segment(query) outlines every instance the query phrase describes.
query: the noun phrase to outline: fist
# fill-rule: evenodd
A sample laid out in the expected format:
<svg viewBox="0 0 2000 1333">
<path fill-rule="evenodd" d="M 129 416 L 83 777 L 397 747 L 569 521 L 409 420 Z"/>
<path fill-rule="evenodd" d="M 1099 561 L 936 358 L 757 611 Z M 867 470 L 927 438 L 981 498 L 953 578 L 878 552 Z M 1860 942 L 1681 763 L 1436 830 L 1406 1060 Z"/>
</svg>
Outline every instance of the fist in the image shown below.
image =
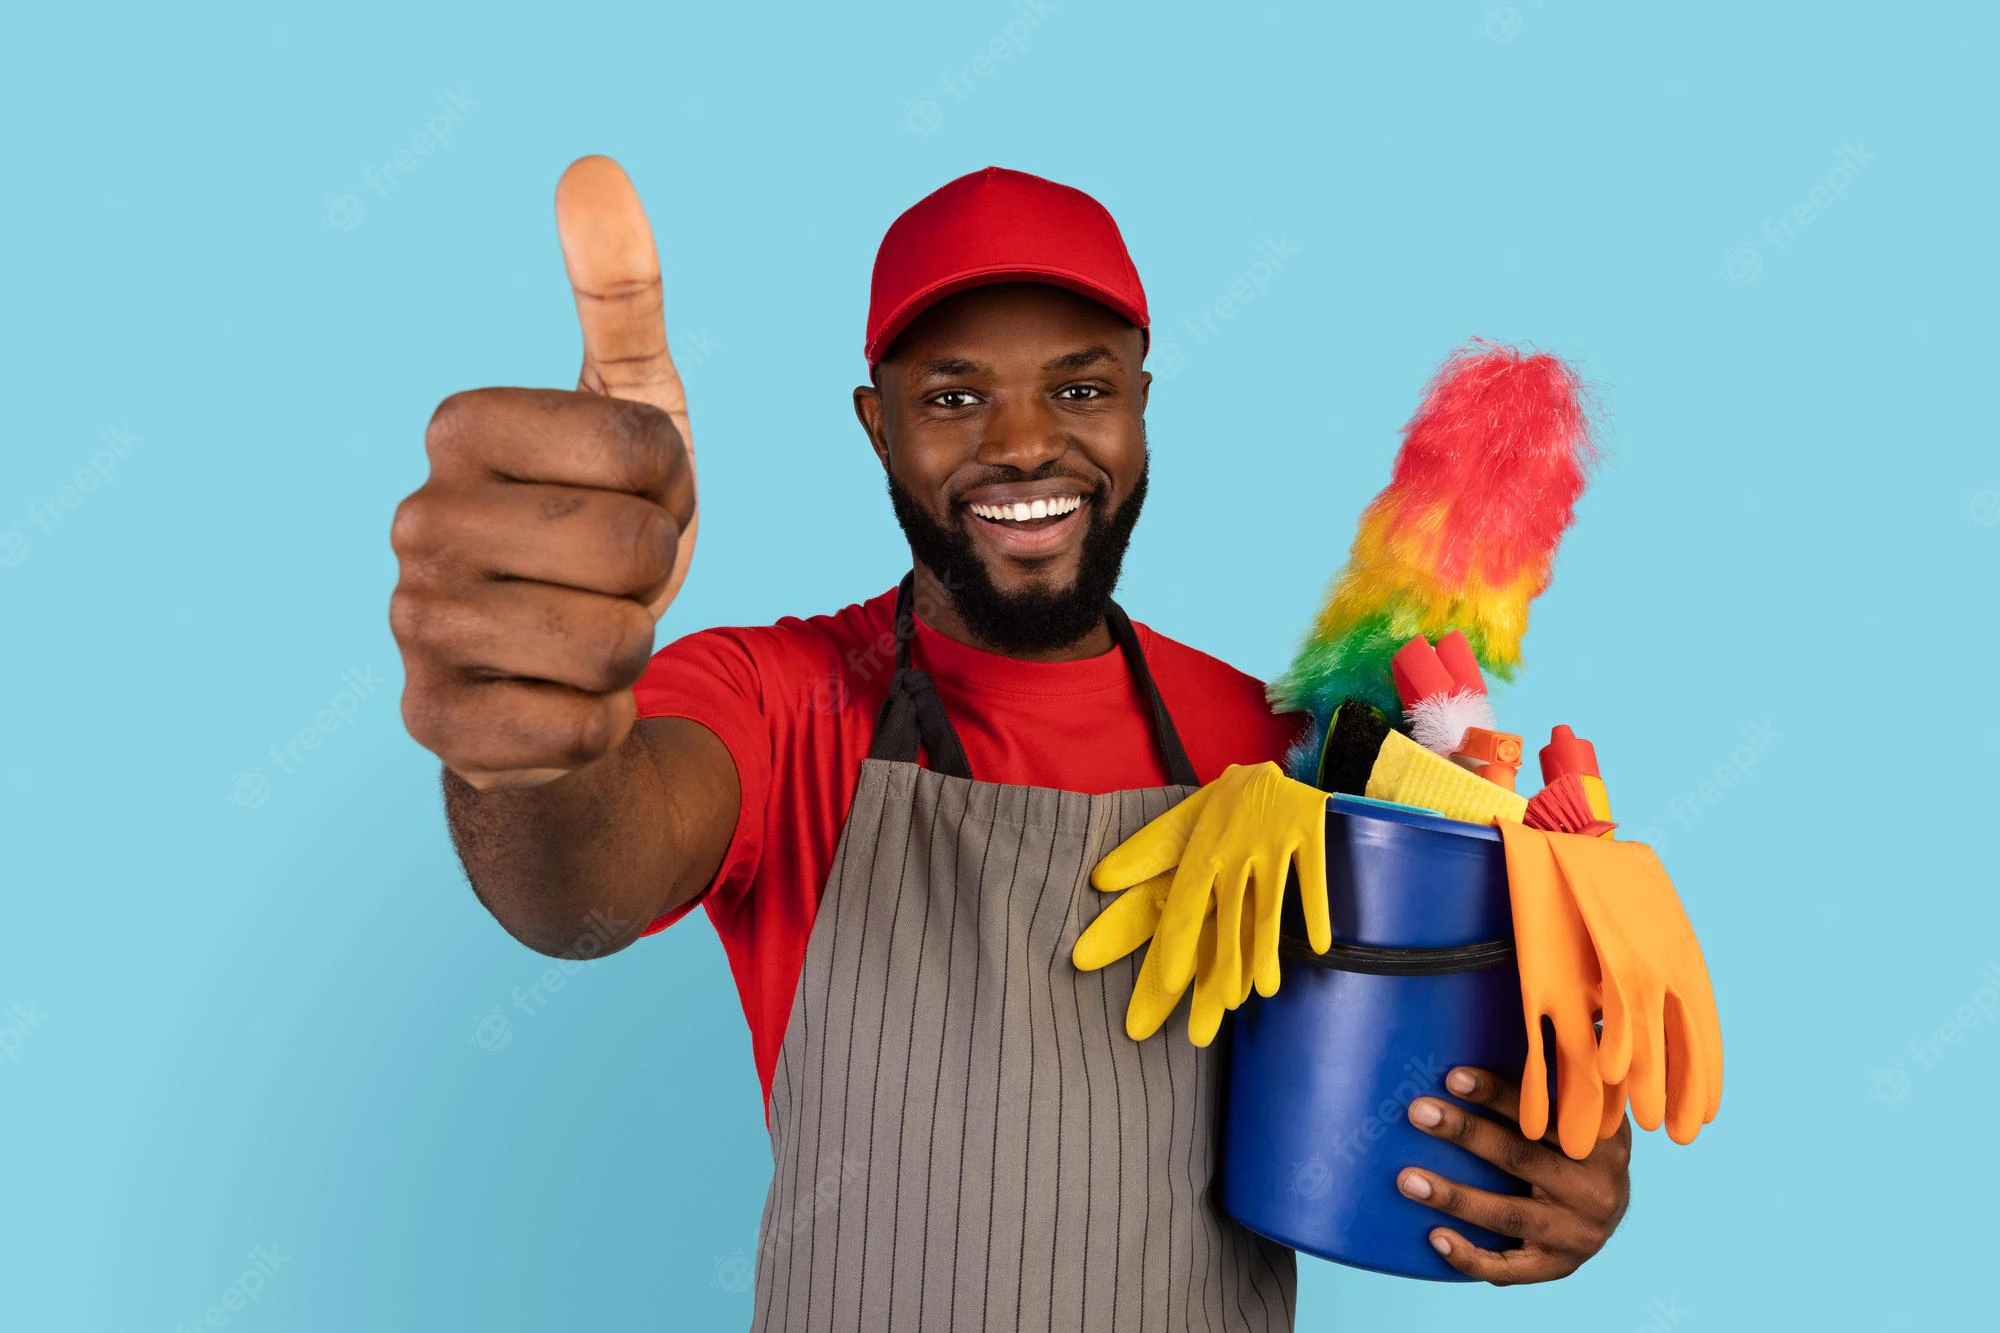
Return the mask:
<svg viewBox="0 0 2000 1333">
<path fill-rule="evenodd" d="M 478 789 L 540 785 L 606 756 L 626 738 L 636 715 L 631 689 L 650 658 L 656 622 L 684 579 L 696 529 L 694 472 L 684 393 L 667 349 L 658 260 L 644 212 L 622 171 L 606 158 L 585 158 L 571 167 L 558 190 L 558 223 L 583 333 L 584 363 L 577 391 L 497 387 L 456 394 L 439 405 L 426 434 L 430 478 L 398 507 L 390 537 L 400 565 L 390 621 L 405 663 L 404 719 L 412 736 Z"/>
</svg>

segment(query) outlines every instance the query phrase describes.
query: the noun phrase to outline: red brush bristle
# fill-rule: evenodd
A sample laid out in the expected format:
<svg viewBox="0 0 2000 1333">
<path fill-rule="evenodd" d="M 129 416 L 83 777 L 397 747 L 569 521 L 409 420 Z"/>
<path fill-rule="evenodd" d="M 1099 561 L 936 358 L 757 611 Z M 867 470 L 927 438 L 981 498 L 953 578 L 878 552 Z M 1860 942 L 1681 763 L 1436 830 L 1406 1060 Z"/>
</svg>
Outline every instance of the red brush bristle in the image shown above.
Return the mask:
<svg viewBox="0 0 2000 1333">
<path fill-rule="evenodd" d="M 1598 821 L 1590 808 L 1587 794 L 1580 779 L 1571 773 L 1546 786 L 1529 800 L 1522 822 L 1530 827 L 1547 831 L 1580 833 L 1589 832 Z"/>
<path fill-rule="evenodd" d="M 1471 573 L 1494 585 L 1510 582 L 1526 567 L 1546 564 L 1568 525 L 1594 455 L 1581 386 L 1569 369 L 1554 356 L 1477 342 L 1454 353 L 1427 387 L 1425 399 L 1408 425 L 1391 489 L 1404 497 L 1397 521 L 1442 519 L 1436 537 L 1436 573 L 1442 583 L 1457 584 Z"/>
</svg>

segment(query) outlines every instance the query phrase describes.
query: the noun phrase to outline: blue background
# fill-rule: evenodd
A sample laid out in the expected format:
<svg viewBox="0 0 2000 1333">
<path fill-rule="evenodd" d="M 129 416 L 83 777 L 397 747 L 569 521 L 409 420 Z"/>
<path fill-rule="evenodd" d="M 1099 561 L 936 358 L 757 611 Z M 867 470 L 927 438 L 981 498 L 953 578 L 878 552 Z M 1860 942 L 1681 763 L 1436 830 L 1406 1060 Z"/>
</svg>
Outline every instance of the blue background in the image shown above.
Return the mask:
<svg viewBox="0 0 2000 1333">
<path fill-rule="evenodd" d="M 1531 341 L 1577 360 L 1604 398 L 1609 446 L 1501 712 L 1526 732 L 1567 720 L 1598 740 L 1618 816 L 1662 846 L 1708 949 L 1730 1043 L 1726 1108 L 1694 1148 L 1640 1142 L 1631 1215 L 1609 1249 L 1572 1280 L 1536 1289 L 1441 1288 L 1304 1263 L 1300 1327 L 1862 1328 L 1986 1308 L 2000 1040 L 2000 917 L 1989 850 L 2000 455 L 1985 398 L 1995 277 L 1988 8 L 1547 4 L 1055 6 L 602 6 L 568 12 L 349 4 L 316 12 L 29 6 L 11 18 L 0 118 L 8 126 L 7 447 L 0 451 L 0 624 L 5 624 L 4 925 L 0 925 L 0 1330 L 170 1329 L 199 1320 L 266 1251 L 264 1287 L 228 1328 L 740 1328 L 769 1158 L 745 1030 L 717 941 L 700 918 L 532 993 L 545 969 L 478 908 L 446 843 L 434 761 L 401 730 L 398 657 L 386 627 L 392 506 L 423 479 L 422 428 L 435 401 L 465 386 L 572 383 L 579 345 L 550 219 L 555 178 L 581 152 L 619 156 L 651 207 L 697 432 L 705 511 L 701 558 L 661 633 L 833 608 L 891 585 L 905 558 L 850 406 L 872 248 L 894 213 L 953 174 L 999 161 L 1087 187 L 1121 220 L 1157 317 L 1154 496 L 1120 595 L 1139 617 L 1262 676 L 1283 666 L 1435 363 L 1466 336 Z M 1287 259 L 1251 301 L 1217 313 L 1270 241 Z M 446 142 L 395 161 L 457 94 Z"/>
</svg>

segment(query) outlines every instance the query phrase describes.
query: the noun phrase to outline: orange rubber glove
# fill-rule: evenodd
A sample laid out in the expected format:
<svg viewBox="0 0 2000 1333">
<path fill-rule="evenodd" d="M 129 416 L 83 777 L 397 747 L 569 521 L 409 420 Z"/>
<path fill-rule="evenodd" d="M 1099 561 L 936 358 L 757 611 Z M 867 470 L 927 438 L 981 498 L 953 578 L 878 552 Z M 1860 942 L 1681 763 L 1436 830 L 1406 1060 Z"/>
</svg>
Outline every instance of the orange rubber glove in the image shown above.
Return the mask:
<svg viewBox="0 0 2000 1333">
<path fill-rule="evenodd" d="M 1719 1112 L 1723 1070 L 1720 1025 L 1709 973 L 1686 913 L 1657 855 L 1646 844 L 1552 834 L 1552 852 L 1592 941 L 1603 978 L 1603 1031 L 1598 1051 L 1601 1077 L 1626 1082 L 1636 1122 L 1649 1131 L 1664 1123 L 1673 1141 L 1686 1144 Z"/>
<path fill-rule="evenodd" d="M 1580 1160 L 1622 1123 L 1626 1099 L 1622 1083 L 1603 1080 L 1595 1022 L 1604 994 L 1597 955 L 1551 847 L 1552 834 L 1503 819 L 1499 824 L 1505 850 L 1528 1049 L 1521 1080 L 1519 1122 L 1524 1136 L 1539 1140 L 1549 1132 L 1550 1099 L 1542 1020 L 1554 1028 L 1557 1139 L 1565 1155 Z"/>
</svg>

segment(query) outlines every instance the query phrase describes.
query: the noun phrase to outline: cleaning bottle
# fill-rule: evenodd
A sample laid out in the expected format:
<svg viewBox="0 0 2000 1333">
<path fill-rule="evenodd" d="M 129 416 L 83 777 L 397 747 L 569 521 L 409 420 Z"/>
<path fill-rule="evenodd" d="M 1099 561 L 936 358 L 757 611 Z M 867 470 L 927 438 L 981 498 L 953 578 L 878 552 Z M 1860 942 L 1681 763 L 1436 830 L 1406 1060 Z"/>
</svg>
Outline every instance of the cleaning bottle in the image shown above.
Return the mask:
<svg viewBox="0 0 2000 1333">
<path fill-rule="evenodd" d="M 1607 791 L 1599 770 L 1594 747 L 1589 741 L 1577 738 L 1569 725 L 1559 725 L 1553 728 L 1550 743 L 1540 750 L 1540 760 L 1544 783 L 1550 783 L 1566 775 L 1576 775 L 1584 787 L 1592 813 L 1597 819 L 1609 821 L 1611 817 Z"/>
</svg>

